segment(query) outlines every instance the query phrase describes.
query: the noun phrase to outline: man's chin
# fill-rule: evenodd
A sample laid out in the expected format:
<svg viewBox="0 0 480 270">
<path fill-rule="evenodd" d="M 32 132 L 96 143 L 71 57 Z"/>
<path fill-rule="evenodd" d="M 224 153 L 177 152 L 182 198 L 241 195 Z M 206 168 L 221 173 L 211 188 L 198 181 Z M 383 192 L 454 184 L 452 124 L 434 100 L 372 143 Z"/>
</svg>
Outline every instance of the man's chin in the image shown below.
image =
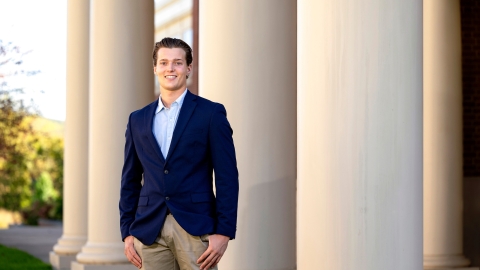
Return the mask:
<svg viewBox="0 0 480 270">
<path fill-rule="evenodd" d="M 186 85 L 185 87 L 164 87 L 160 88 L 162 89 L 169 92 L 182 91 L 186 89 Z"/>
</svg>

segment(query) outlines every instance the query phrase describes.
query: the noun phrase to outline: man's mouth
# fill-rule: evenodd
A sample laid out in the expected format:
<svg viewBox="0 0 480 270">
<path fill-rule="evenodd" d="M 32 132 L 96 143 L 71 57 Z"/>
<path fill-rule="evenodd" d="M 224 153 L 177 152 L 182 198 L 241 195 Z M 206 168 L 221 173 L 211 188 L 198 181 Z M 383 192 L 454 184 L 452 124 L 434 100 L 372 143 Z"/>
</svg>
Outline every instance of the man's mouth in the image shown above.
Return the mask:
<svg viewBox="0 0 480 270">
<path fill-rule="evenodd" d="M 177 77 L 176 75 L 168 75 L 164 77 L 168 79 L 173 79 Z"/>
</svg>

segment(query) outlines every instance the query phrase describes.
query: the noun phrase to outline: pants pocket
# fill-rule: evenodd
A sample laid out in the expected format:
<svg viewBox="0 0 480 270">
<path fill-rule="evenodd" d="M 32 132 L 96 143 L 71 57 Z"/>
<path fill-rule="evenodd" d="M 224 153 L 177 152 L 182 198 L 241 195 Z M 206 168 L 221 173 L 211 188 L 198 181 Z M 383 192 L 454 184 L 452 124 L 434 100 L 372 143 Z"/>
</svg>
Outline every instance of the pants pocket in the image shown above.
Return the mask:
<svg viewBox="0 0 480 270">
<path fill-rule="evenodd" d="M 208 244 L 209 240 L 209 236 L 211 235 L 207 234 L 203 234 L 205 235 L 201 235 L 200 238 L 202 242 L 207 242 Z"/>
</svg>

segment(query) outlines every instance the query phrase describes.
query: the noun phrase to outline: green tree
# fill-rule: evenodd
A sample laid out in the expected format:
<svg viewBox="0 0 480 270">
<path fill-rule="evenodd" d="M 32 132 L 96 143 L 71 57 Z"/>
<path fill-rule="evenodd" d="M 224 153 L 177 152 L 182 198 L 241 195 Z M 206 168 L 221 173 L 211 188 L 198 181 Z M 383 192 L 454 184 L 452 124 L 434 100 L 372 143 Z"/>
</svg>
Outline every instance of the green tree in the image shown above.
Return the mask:
<svg viewBox="0 0 480 270">
<path fill-rule="evenodd" d="M 31 136 L 33 132 L 32 127 L 25 119 L 29 114 L 24 108 L 11 99 L 8 94 L 3 93 L 0 99 L 0 194 L 0 207 L 12 210 L 19 210 L 30 206 L 31 189 L 27 188 L 31 183 L 31 179 L 28 170 L 30 166 L 31 154 L 34 150 L 29 143 L 33 138 Z"/>
<path fill-rule="evenodd" d="M 33 124 L 39 117 L 33 105 L 25 106 L 22 100 L 17 98 L 17 93 L 22 93 L 24 88 L 20 85 L 9 84 L 9 80 L 18 76 L 31 76 L 40 72 L 22 70 L 23 56 L 29 52 L 22 52 L 20 48 L 10 43 L 5 43 L 0 40 L 0 207 L 15 211 L 22 210 L 27 218 L 32 217 L 56 218 L 60 220 L 61 216 L 63 177 L 63 138 L 53 138 L 44 132 L 36 130 Z"/>
</svg>

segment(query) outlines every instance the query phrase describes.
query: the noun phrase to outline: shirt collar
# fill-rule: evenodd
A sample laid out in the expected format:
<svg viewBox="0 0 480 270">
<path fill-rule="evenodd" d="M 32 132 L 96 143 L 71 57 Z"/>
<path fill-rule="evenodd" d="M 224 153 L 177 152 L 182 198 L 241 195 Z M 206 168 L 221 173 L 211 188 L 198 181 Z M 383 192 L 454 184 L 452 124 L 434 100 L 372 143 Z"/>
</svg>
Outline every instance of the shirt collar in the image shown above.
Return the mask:
<svg viewBox="0 0 480 270">
<path fill-rule="evenodd" d="M 179 108 L 182 106 L 184 99 L 188 90 L 187 88 L 182 94 L 182 95 L 177 98 L 172 104 L 172 105 L 176 103 L 178 104 Z M 161 96 L 160 94 L 158 101 L 157 110 L 156 108 L 155 114 L 159 113 L 162 109 L 166 108 L 161 100 Z"/>
</svg>

